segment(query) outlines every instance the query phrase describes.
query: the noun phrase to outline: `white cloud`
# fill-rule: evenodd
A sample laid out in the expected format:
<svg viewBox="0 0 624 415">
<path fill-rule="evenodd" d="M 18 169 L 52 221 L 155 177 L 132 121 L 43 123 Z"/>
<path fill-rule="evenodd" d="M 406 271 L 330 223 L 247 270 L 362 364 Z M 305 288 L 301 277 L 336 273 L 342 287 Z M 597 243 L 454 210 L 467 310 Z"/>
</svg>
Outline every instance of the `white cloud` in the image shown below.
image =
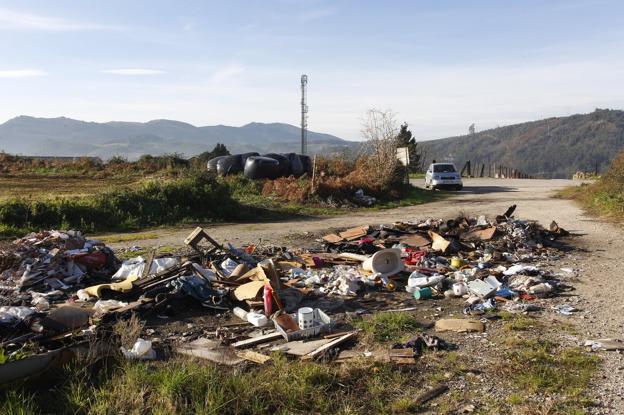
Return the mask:
<svg viewBox="0 0 624 415">
<path fill-rule="evenodd" d="M 0 29 L 16 29 L 37 30 L 60 31 L 77 31 L 100 30 L 118 30 L 118 27 L 85 22 L 80 22 L 70 21 L 59 18 L 40 15 L 4 8 L 0 8 Z"/>
<path fill-rule="evenodd" d="M 216 70 L 213 74 L 211 78 L 212 82 L 218 83 L 223 82 L 234 77 L 241 74 L 245 71 L 245 67 L 239 64 L 227 64 Z"/>
<path fill-rule="evenodd" d="M 16 78 L 35 77 L 47 75 L 48 74 L 44 71 L 36 69 L 19 69 L 17 70 L 0 70 L 0 78 Z"/>
<path fill-rule="evenodd" d="M 167 73 L 161 70 L 141 68 L 119 68 L 117 69 L 113 69 L 101 70 L 102 73 L 118 75 L 134 76 L 158 75 L 162 74 Z"/>
</svg>

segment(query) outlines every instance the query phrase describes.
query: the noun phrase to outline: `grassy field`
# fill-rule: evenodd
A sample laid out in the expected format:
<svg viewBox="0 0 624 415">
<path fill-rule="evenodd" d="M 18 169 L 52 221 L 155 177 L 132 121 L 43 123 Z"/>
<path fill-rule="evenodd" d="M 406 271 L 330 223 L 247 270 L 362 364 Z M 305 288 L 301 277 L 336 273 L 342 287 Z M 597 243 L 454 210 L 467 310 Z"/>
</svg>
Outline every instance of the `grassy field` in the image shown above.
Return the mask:
<svg viewBox="0 0 624 415">
<path fill-rule="evenodd" d="M 88 175 L 46 174 L 15 175 L 0 177 L 0 236 L 15 237 L 31 231 L 54 228 L 74 228 L 89 232 L 122 231 L 133 231 L 166 225 L 244 220 L 254 219 L 258 221 L 305 215 L 316 216 L 339 215 L 362 209 L 385 209 L 424 203 L 443 198 L 444 194 L 440 192 L 430 192 L 412 187 L 405 187 L 400 198 L 380 200 L 371 208 L 363 208 L 340 200 L 330 203 L 318 197 L 310 197 L 303 201 L 291 201 L 283 196 L 268 194 L 263 190 L 263 182 L 246 179 L 241 176 L 218 178 L 205 173 L 187 173 L 180 177 L 134 174 L 97 178 Z"/>
<path fill-rule="evenodd" d="M 19 175 L 6 177 L 0 176 L 0 202 L 9 199 L 18 197 L 20 198 L 41 200 L 50 199 L 58 197 L 80 197 L 93 195 L 113 187 L 127 187 L 140 181 L 139 177 L 101 178 L 94 178 L 87 176 L 59 175 Z"/>
</svg>

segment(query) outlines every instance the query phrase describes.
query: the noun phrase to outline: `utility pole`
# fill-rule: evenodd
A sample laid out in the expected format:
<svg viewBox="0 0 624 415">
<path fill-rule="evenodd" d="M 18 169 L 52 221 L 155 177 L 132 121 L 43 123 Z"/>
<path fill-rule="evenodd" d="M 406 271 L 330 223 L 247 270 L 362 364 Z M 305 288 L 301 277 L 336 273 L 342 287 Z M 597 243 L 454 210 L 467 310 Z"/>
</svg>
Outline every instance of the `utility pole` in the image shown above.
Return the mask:
<svg viewBox="0 0 624 415">
<path fill-rule="evenodd" d="M 307 154 L 307 115 L 308 111 L 307 100 L 307 91 L 306 93 L 308 78 L 304 73 L 301 77 L 301 154 Z"/>
</svg>

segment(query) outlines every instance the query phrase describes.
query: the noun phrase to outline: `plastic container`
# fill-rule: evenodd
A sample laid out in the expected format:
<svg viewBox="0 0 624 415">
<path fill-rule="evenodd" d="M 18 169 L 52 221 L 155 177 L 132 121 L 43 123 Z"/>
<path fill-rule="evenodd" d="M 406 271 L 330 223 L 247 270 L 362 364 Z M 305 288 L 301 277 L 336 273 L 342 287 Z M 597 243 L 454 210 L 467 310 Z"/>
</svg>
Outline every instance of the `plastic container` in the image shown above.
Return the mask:
<svg viewBox="0 0 624 415">
<path fill-rule="evenodd" d="M 234 307 L 233 312 L 234 316 L 235 315 L 242 320 L 247 321 L 247 317 L 248 313 L 247 311 L 239 307 Z"/>
<path fill-rule="evenodd" d="M 262 327 L 268 324 L 268 319 L 264 314 L 253 312 L 249 312 L 246 317 L 248 322 L 257 327 Z"/>
<path fill-rule="evenodd" d="M 314 309 L 309 307 L 303 307 L 298 310 L 297 314 L 298 320 L 297 318 L 299 328 L 303 330 L 308 329 L 313 327 L 314 321 Z"/>
<path fill-rule="evenodd" d="M 453 268 L 458 269 L 464 264 L 464 262 L 461 258 L 457 257 L 452 257 L 450 266 Z"/>
<path fill-rule="evenodd" d="M 320 333 L 324 333 L 329 331 L 333 324 L 329 316 L 316 307 L 313 311 L 313 324 L 311 328 L 288 332 L 286 331 L 274 320 L 274 324 L 278 332 L 288 341 L 300 340 L 306 338 L 318 336 Z M 297 315 L 291 314 L 292 317 L 297 320 Z"/>
<path fill-rule="evenodd" d="M 263 299 L 265 315 L 269 316 L 272 315 L 273 311 L 273 291 L 270 283 L 267 281 L 264 286 L 263 293 Z"/>
<path fill-rule="evenodd" d="M 453 284 L 453 291 L 454 295 L 459 297 L 464 295 L 468 293 L 468 288 L 466 284 L 462 282 L 458 282 Z"/>
<path fill-rule="evenodd" d="M 421 300 L 427 299 L 431 299 L 433 293 L 431 288 L 429 287 L 425 287 L 423 288 L 419 288 L 414 290 L 413 295 L 414 299 Z"/>
</svg>

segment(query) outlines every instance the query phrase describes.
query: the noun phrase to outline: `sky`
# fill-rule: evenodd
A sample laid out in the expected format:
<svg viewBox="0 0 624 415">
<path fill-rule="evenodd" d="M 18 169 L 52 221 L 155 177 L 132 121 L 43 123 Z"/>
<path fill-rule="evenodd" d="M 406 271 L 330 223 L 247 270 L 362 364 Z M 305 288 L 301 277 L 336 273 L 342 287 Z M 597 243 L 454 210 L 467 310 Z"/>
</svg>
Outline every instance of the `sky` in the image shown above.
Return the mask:
<svg viewBox="0 0 624 415">
<path fill-rule="evenodd" d="M 308 74 L 309 129 L 353 140 L 361 139 L 360 131 L 365 111 L 372 108 L 394 111 L 398 122 L 407 122 L 416 139 L 423 140 L 465 134 L 473 122 L 478 130 L 543 118 L 590 112 L 597 108 L 624 109 L 624 4 L 621 0 L 475 1 L 261 0 L 196 1 L 132 0 L 83 1 L 0 0 L 0 123 L 19 115 L 43 117 L 63 116 L 89 121 L 148 121 L 154 119 L 174 119 L 200 126 L 221 124 L 238 126 L 253 122 L 286 122 L 297 126 L 300 121 L 300 75 Z"/>
</svg>

